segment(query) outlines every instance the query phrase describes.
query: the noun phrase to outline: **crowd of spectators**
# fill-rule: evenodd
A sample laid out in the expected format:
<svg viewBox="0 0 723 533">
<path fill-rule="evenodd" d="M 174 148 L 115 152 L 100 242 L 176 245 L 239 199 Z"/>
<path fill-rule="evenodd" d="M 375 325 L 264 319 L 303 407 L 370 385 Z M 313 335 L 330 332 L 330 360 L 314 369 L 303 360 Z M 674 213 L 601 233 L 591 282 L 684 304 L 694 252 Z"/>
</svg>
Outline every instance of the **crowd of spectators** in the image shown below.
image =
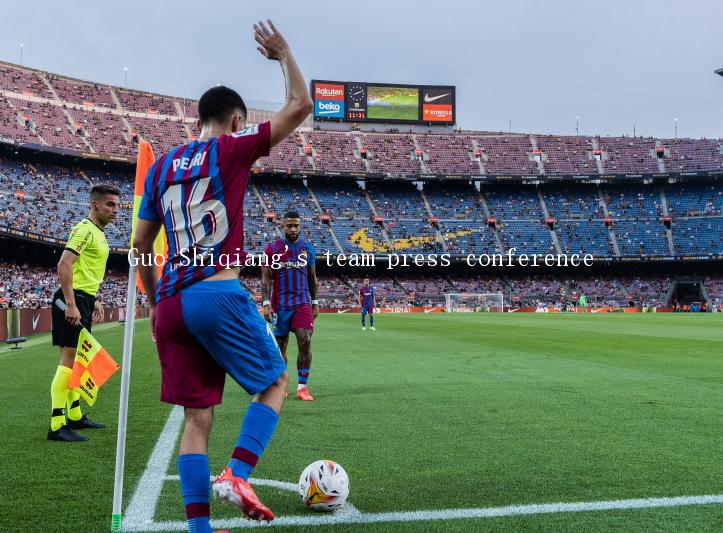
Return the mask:
<svg viewBox="0 0 723 533">
<path fill-rule="evenodd" d="M 591 306 L 625 307 L 630 305 L 654 307 L 668 305 L 668 293 L 672 283 L 671 276 L 558 276 L 498 277 L 488 274 L 453 275 L 398 272 L 386 277 L 371 275 L 371 284 L 376 288 L 377 304 L 381 306 L 444 306 L 446 293 L 502 293 L 507 307 L 557 306 L 576 302 L 581 294 L 585 294 Z M 52 268 L 23 263 L 0 261 L 0 308 L 41 308 L 50 306 L 53 294 L 59 287 L 57 272 Z M 337 308 L 355 306 L 358 301 L 358 289 L 362 285 L 363 275 L 339 275 L 326 274 L 318 276 L 318 297 L 322 307 Z M 109 270 L 98 294 L 98 299 L 107 307 L 125 306 L 127 274 Z M 242 270 L 241 283 L 256 300 L 260 299 L 261 287 L 260 274 Z M 702 281 L 712 302 L 723 302 L 723 278 L 709 276 Z M 146 297 L 139 294 L 137 304 L 144 305 Z"/>
</svg>

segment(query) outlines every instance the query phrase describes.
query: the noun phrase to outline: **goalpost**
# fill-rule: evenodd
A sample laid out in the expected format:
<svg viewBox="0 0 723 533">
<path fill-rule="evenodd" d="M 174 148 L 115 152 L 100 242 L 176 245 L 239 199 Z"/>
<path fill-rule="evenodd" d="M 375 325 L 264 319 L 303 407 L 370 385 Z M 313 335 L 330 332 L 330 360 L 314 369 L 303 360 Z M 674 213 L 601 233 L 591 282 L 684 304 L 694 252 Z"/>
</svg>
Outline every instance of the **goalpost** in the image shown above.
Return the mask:
<svg viewBox="0 0 723 533">
<path fill-rule="evenodd" d="M 445 293 L 445 311 L 449 313 L 456 312 L 503 312 L 504 304 L 503 293 Z"/>
</svg>

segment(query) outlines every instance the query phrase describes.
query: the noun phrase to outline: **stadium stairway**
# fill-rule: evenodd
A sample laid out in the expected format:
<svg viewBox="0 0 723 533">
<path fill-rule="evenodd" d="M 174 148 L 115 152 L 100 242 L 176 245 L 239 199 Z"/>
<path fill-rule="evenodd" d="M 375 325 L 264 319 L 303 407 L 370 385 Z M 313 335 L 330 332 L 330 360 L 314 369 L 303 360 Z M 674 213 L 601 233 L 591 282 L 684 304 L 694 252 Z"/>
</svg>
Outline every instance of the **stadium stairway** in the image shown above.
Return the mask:
<svg viewBox="0 0 723 533">
<path fill-rule="evenodd" d="M 669 214 L 668 207 L 664 189 L 662 187 L 659 192 L 660 196 L 661 207 L 662 215 L 667 217 Z M 675 255 L 675 251 L 672 233 L 672 229 L 666 229 L 666 237 L 668 245 L 670 255 L 673 256 Z"/>
<path fill-rule="evenodd" d="M 434 215 L 429 204 L 428 199 L 424 192 L 423 187 L 423 182 L 416 182 L 422 198 L 425 209 L 430 218 L 434 216 Z M 440 230 L 438 225 L 434 227 L 437 237 L 441 243 L 445 253 L 448 252 L 448 247 L 446 241 L 443 236 Z"/>
<path fill-rule="evenodd" d="M 324 212 L 311 186 L 304 180 L 308 193 L 314 204 L 320 216 Z M 329 228 L 329 232 L 334 244 L 337 249 L 337 253 L 345 253 L 333 229 L 332 224 L 330 220 Z"/>
<path fill-rule="evenodd" d="M 549 213 L 541 190 L 537 190 L 537 195 L 540 202 L 541 208 L 545 219 L 550 218 L 550 214 Z M 550 229 L 551 238 L 554 246 L 558 254 L 562 254 L 562 249 L 556 232 L 554 229 Z"/>
<path fill-rule="evenodd" d="M 620 250 L 615 232 L 613 231 L 612 225 L 608 227 L 608 235 L 612 244 L 615 256 L 620 256 Z M 597 192 L 599 202 L 602 207 L 605 218 L 606 217 L 610 216 L 607 205 L 601 190 L 599 188 Z"/>
<path fill-rule="evenodd" d="M 373 217 L 380 217 L 380 216 L 375 207 L 373 202 L 365 187 L 362 190 Z M 392 241 L 387 232 L 383 224 L 381 226 L 381 232 L 390 251 L 394 251 L 394 246 Z"/>
<path fill-rule="evenodd" d="M 473 151 L 470 156 L 472 160 L 476 160 L 480 169 L 480 175 L 485 176 L 486 172 L 483 161 L 484 155 L 476 139 L 472 138 L 471 140 L 473 148 Z M 480 158 L 474 158 L 474 154 L 479 151 L 480 155 Z"/>
<path fill-rule="evenodd" d="M 542 151 L 540 157 L 536 162 L 538 167 L 538 174 L 542 176 L 546 174 L 544 163 L 546 156 Z M 536 137 L 532 135 L 528 137 L 531 147 L 531 151 L 538 150 L 539 148 Z M 534 156 L 530 157 L 534 160 Z M 559 251 L 559 244 L 557 247 Z"/>
<path fill-rule="evenodd" d="M 307 161 L 313 170 L 317 170 L 316 162 L 314 158 L 315 148 L 311 145 L 311 154 L 306 154 Z M 310 144 L 308 140 L 304 134 L 304 132 L 299 129 L 297 132 L 301 140 L 301 146 L 303 147 Z"/>
<path fill-rule="evenodd" d="M 475 182 L 475 186 L 477 189 L 480 200 L 480 204 L 486 219 L 490 218 L 491 214 L 489 208 L 486 197 L 481 191 L 479 182 Z M 496 226 L 493 233 L 497 248 L 500 253 L 504 252 L 503 244 Z"/>
<path fill-rule="evenodd" d="M 603 157 L 602 158 L 602 152 L 601 155 L 599 159 L 593 156 L 596 162 L 597 168 L 599 174 L 603 174 L 604 172 L 602 161 Z M 599 150 L 600 148 L 599 144 L 598 139 L 597 137 L 592 137 L 591 139 L 592 143 L 592 147 L 593 151 L 595 150 Z"/>
<path fill-rule="evenodd" d="M 357 134 L 351 134 L 353 135 L 361 158 L 364 164 L 366 172 L 372 172 L 370 161 L 366 158 L 361 157 L 361 152 L 363 148 L 363 144 L 361 139 L 361 135 Z"/>
<path fill-rule="evenodd" d="M 419 161 L 421 170 L 421 173 L 425 174 L 429 173 L 429 169 L 426 164 L 425 159 L 425 153 L 422 149 L 419 143 L 416 135 L 412 134 L 412 138 L 415 150 L 420 151 L 422 155 L 419 157 Z"/>
</svg>

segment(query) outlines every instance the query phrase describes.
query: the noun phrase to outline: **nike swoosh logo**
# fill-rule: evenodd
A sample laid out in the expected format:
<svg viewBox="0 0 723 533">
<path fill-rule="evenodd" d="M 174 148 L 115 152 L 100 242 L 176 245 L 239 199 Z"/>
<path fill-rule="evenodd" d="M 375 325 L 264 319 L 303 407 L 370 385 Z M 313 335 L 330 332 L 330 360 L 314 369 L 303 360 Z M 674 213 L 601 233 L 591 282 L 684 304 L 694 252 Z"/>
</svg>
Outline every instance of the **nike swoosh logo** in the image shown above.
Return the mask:
<svg viewBox="0 0 723 533">
<path fill-rule="evenodd" d="M 452 93 L 447 93 L 445 94 L 440 95 L 432 97 L 431 97 L 427 94 L 425 94 L 424 100 L 426 103 L 430 103 L 437 100 L 445 97 L 450 95 Z"/>
<path fill-rule="evenodd" d="M 36 315 L 38 316 L 33 317 L 32 322 L 33 326 L 33 330 L 34 332 L 36 328 L 40 317 L 40 315 Z"/>
<path fill-rule="evenodd" d="M 346 313 L 350 310 L 346 309 L 344 310 L 337 310 L 337 314 L 341 314 Z"/>
<path fill-rule="evenodd" d="M 434 311 L 434 309 L 425 309 L 424 312 L 426 314 L 430 313 Z"/>
</svg>

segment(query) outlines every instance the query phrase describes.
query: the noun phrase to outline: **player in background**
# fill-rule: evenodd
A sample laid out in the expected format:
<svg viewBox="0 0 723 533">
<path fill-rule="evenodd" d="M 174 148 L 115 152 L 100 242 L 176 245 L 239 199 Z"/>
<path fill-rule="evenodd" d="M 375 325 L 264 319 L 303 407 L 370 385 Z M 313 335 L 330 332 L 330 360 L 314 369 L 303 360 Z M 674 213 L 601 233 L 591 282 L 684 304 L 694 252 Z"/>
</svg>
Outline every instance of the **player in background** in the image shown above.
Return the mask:
<svg viewBox="0 0 723 533">
<path fill-rule="evenodd" d="M 57 266 L 61 288 L 53 295 L 52 314 L 52 344 L 60 347 L 60 359 L 51 387 L 51 425 L 47 435 L 48 440 L 69 442 L 84 441 L 89 439 L 73 430 L 104 428 L 103 424 L 93 422 L 81 413 L 79 393 L 68 388 L 80 333 L 83 327 L 91 331 L 92 322 L 102 321 L 104 313 L 103 306 L 95 297 L 104 277 L 109 248 L 104 232 L 106 225 L 115 220 L 119 206 L 120 191 L 115 185 L 97 184 L 91 188 L 89 215 L 73 227 Z M 65 303 L 65 311 L 58 306 L 57 301 Z"/>
<path fill-rule="evenodd" d="M 374 326 L 374 310 L 376 306 L 376 292 L 374 287 L 370 286 L 370 282 L 369 278 L 364 278 L 363 285 L 359 290 L 359 304 L 361 308 L 361 313 L 362 331 L 366 330 L 366 315 L 369 314 L 370 330 L 376 330 Z"/>
<path fill-rule="evenodd" d="M 257 497 L 247 480 L 275 431 L 288 383 L 284 361 L 272 333 L 248 293 L 239 285 L 238 272 L 245 259 L 243 217 L 243 205 L 251 165 L 296 129 L 313 109 L 308 87 L 285 39 L 270 22 L 254 24 L 254 37 L 264 58 L 279 62 L 286 81 L 286 103 L 269 122 L 246 128 L 246 106 L 237 92 L 219 85 L 205 92 L 198 104 L 200 134 L 197 140 L 161 156 L 150 169 L 145 182 L 134 246 L 136 254 L 150 258 L 157 233 L 163 226 L 168 237 L 169 255 L 158 284 L 155 267 L 146 260 L 137 267 L 144 287 L 156 288 L 156 298 L 149 298 L 151 336 L 156 342 L 162 372 L 161 401 L 184 406 L 185 422 L 178 454 L 178 469 L 189 532 L 210 533 L 210 493 L 239 507 L 247 517 L 258 520 L 272 520 L 275 516 Z M 209 486 L 208 441 L 215 405 L 221 403 L 226 373 L 254 397 L 245 414 L 228 466 Z"/>
<path fill-rule="evenodd" d="M 314 319 L 318 316 L 319 308 L 317 297 L 317 282 L 315 266 L 315 249 L 308 240 L 300 236 L 301 222 L 298 212 L 289 210 L 284 216 L 282 223 L 284 238 L 272 242 L 265 248 L 266 264 L 262 271 L 262 294 L 265 319 L 273 324 L 273 331 L 285 361 L 290 331 L 295 333 L 298 348 L 297 363 L 298 382 L 296 398 L 306 401 L 314 401 L 307 387 L 312 358 L 311 339 L 314 327 Z"/>
<path fill-rule="evenodd" d="M 579 303 L 581 308 L 581 312 L 583 313 L 587 313 L 588 311 L 588 305 L 587 298 L 585 294 L 580 294 L 579 299 Z"/>
</svg>

